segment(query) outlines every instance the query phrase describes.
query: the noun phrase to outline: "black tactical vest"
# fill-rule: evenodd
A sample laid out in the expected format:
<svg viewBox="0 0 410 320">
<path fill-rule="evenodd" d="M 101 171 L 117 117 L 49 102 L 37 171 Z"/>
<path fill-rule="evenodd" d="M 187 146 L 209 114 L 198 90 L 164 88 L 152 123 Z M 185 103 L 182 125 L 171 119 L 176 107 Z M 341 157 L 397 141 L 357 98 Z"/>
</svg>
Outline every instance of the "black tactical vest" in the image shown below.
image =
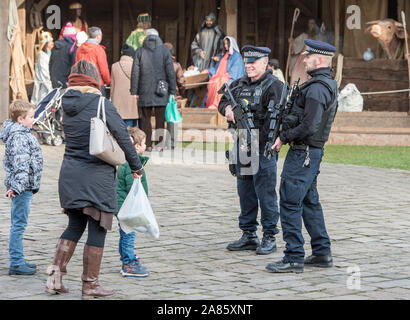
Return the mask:
<svg viewBox="0 0 410 320">
<path fill-rule="evenodd" d="M 262 98 L 263 96 L 272 84 L 274 80 L 273 76 L 269 76 L 257 85 L 247 85 L 241 82 L 238 92 L 238 99 L 246 101 L 249 108 L 253 115 L 254 119 L 255 127 L 258 129 L 262 128 L 266 117 L 267 110 L 267 106 L 264 107 L 262 104 Z"/>
<path fill-rule="evenodd" d="M 306 138 L 301 142 L 307 145 L 321 148 L 325 144 L 328 139 L 330 132 L 332 123 L 333 123 L 337 110 L 338 103 L 337 99 L 338 93 L 337 82 L 330 78 L 320 75 L 318 75 L 301 85 L 299 95 L 306 95 L 308 87 L 315 83 L 320 83 L 323 90 L 328 90 L 331 96 L 330 101 L 327 101 L 325 105 L 324 110 L 319 128 L 315 134 Z M 299 110 L 304 110 L 304 106 L 298 106 L 298 102 L 302 99 L 296 99 L 294 109 L 296 113 Z"/>
</svg>

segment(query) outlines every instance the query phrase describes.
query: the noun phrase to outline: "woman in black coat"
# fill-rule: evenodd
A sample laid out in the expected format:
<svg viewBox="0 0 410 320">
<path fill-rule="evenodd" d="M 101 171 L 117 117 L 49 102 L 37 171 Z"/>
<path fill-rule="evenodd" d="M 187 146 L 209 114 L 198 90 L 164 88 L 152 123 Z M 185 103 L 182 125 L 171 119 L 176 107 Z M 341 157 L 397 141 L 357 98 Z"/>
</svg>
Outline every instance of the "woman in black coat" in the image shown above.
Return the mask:
<svg viewBox="0 0 410 320">
<path fill-rule="evenodd" d="M 165 108 L 168 102 L 169 95 L 175 95 L 176 91 L 176 78 L 172 60 L 169 50 L 164 46 L 155 29 L 147 29 L 147 36 L 144 41 L 142 47 L 138 48 L 134 57 L 131 75 L 131 87 L 130 91 L 132 95 L 137 95 L 138 101 L 138 106 L 141 113 L 142 129 L 146 134 L 146 141 L 147 151 L 152 151 L 152 143 L 151 139 L 152 131 L 151 120 L 152 108 L 155 107 L 155 114 L 156 130 L 164 131 L 165 123 Z M 168 84 L 168 93 L 163 96 L 156 95 L 156 90 L 159 80 L 165 80 Z M 160 143 L 163 139 L 163 131 L 158 142 Z"/>
<path fill-rule="evenodd" d="M 115 291 L 102 289 L 98 283 L 98 278 L 107 230 L 111 230 L 113 213 L 117 212 L 116 185 L 116 168 L 89 154 L 90 119 L 96 116 L 99 100 L 101 96 L 98 71 L 93 64 L 81 59 L 72 69 L 69 78 L 69 88 L 62 98 L 63 122 L 66 144 L 64 159 L 61 167 L 59 181 L 59 191 L 60 203 L 64 213 L 68 215 L 69 221 L 68 226 L 58 241 L 53 265 L 49 270 L 49 276 L 46 287 L 47 292 L 52 294 L 69 292 L 61 283 L 62 275 L 66 274 L 66 266 L 70 259 L 81 236 L 88 224 L 88 238 L 84 247 L 82 280 L 83 284 L 82 294 L 84 298 L 112 295 Z M 104 98 L 107 126 L 124 152 L 135 178 L 142 177 L 142 165 L 127 132 L 125 124 L 110 101 Z"/>
</svg>

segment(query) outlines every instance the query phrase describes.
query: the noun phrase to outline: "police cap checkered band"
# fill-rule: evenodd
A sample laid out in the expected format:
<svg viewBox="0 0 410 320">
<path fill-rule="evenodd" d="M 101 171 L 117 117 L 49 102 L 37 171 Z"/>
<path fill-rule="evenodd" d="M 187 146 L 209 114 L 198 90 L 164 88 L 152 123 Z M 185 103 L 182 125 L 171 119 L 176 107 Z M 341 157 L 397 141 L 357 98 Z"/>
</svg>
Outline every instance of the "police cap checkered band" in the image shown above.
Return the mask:
<svg viewBox="0 0 410 320">
<path fill-rule="evenodd" d="M 305 54 L 319 54 L 323 55 L 332 56 L 336 50 L 337 49 L 333 46 L 327 43 L 319 41 L 306 39 L 304 41 L 307 47 L 306 51 L 302 53 Z"/>
<path fill-rule="evenodd" d="M 250 45 L 245 45 L 241 50 L 244 56 L 244 62 L 247 63 L 251 63 L 263 57 L 268 57 L 268 56 L 271 51 L 269 48 L 265 47 L 258 47 Z"/>
</svg>

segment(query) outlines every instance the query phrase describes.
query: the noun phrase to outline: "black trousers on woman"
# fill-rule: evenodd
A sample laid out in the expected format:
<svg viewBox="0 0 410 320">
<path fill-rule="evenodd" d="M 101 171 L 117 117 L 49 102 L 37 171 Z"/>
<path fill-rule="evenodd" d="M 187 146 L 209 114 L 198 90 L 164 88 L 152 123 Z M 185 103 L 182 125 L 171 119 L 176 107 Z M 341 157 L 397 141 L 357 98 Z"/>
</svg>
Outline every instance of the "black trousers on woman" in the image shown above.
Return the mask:
<svg viewBox="0 0 410 320">
<path fill-rule="evenodd" d="M 100 226 L 98 221 L 94 220 L 92 217 L 85 214 L 80 210 L 69 210 L 68 214 L 69 220 L 68 226 L 61 236 L 60 238 L 72 241 L 76 243 L 80 240 L 88 224 L 88 235 L 86 245 L 101 248 L 105 247 L 104 246 L 107 230 Z"/>
</svg>

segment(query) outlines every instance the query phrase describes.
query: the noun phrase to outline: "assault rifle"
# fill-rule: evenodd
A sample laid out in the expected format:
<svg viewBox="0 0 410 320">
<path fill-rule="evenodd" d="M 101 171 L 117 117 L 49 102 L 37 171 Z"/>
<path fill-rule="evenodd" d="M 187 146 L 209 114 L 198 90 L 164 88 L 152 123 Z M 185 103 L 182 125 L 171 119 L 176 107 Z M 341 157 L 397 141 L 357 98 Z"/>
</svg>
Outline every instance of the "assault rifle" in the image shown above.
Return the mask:
<svg viewBox="0 0 410 320">
<path fill-rule="evenodd" d="M 252 131 L 255 127 L 252 113 L 249 109 L 247 105 L 246 101 L 242 100 L 238 103 L 233 96 L 229 86 L 225 83 L 218 91 L 219 94 L 224 94 L 232 107 L 232 111 L 233 111 L 237 129 L 245 129 L 247 132 L 247 136 L 246 143 L 248 152 L 251 146 L 251 138 L 253 134 Z M 230 127 L 235 127 L 235 125 L 230 121 Z"/>
<path fill-rule="evenodd" d="M 268 108 L 268 112 L 270 115 L 269 131 L 267 140 L 264 151 L 264 156 L 269 159 L 273 156 L 273 152 L 276 151 L 271 149 L 279 135 L 282 125 L 282 121 L 285 111 L 289 111 L 292 107 L 295 100 L 299 92 L 299 83 L 300 79 L 298 79 L 293 85 L 289 96 L 289 85 L 287 82 L 284 84 L 280 100 L 275 106 L 272 100 L 269 103 Z"/>
</svg>

